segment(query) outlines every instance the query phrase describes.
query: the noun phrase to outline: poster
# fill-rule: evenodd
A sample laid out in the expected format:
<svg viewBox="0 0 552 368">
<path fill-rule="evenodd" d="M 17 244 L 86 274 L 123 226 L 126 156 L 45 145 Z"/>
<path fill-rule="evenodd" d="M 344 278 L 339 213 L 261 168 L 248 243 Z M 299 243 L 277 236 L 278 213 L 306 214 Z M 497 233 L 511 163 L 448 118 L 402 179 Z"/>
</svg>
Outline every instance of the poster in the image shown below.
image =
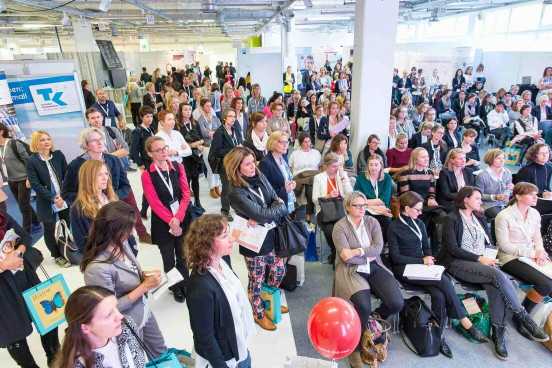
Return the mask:
<svg viewBox="0 0 552 368">
<path fill-rule="evenodd" d="M 83 152 L 78 145 L 79 134 L 86 125 L 84 120 L 82 94 L 75 72 L 70 74 L 45 77 L 15 77 L 7 79 L 10 97 L 16 114 L 15 121 L 24 135 L 29 138 L 33 131 L 40 130 L 45 130 L 53 137 L 54 148 L 63 150 L 68 162 Z M 0 84 L 0 94 L 4 93 L 6 88 L 2 89 Z"/>
<path fill-rule="evenodd" d="M 19 127 L 15 108 L 9 90 L 8 83 L 6 75 L 4 71 L 0 71 L 0 122 L 2 123 L 11 129 L 14 136 L 19 139 L 23 139 L 25 138 Z"/>
</svg>

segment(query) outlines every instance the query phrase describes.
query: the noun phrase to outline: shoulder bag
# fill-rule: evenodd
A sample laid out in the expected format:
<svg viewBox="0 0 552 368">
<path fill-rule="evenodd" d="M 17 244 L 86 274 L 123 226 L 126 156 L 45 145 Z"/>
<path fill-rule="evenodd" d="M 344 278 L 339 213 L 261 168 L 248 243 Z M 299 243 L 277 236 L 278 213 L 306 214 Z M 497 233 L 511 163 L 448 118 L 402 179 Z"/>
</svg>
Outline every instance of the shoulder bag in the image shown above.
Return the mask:
<svg viewBox="0 0 552 368">
<path fill-rule="evenodd" d="M 72 234 L 65 220 L 61 219 L 56 223 L 55 230 L 55 239 L 58 247 L 63 257 L 73 265 L 78 265 L 81 263 L 83 255 L 75 244 Z"/>
<path fill-rule="evenodd" d="M 341 219 L 341 218 L 345 217 L 345 211 L 343 202 L 343 198 L 339 197 L 333 198 L 319 198 L 320 210 L 318 216 L 318 220 L 323 223 L 334 223 Z"/>
<path fill-rule="evenodd" d="M 308 240 L 308 232 L 304 223 L 298 220 L 293 220 L 288 216 L 286 216 L 281 224 L 278 225 L 276 229 L 277 233 L 277 240 L 275 244 L 275 252 L 277 256 L 283 258 L 304 252 L 306 248 Z"/>
<path fill-rule="evenodd" d="M 443 329 L 439 324 L 437 319 L 433 313 L 421 298 L 417 296 L 413 296 L 405 301 L 404 307 L 400 313 L 400 331 L 403 341 L 408 348 L 416 354 L 422 357 L 430 357 L 439 355 L 441 345 Z"/>
</svg>

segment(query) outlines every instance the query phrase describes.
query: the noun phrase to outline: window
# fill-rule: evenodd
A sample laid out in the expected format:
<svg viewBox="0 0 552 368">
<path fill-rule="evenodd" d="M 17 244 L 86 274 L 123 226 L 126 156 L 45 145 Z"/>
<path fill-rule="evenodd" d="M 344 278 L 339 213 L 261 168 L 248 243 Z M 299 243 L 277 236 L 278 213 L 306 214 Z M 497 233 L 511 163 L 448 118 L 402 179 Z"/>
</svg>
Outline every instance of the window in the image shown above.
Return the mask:
<svg viewBox="0 0 552 368">
<path fill-rule="evenodd" d="M 542 9 L 542 3 L 534 3 L 517 7 L 513 7 L 512 10 L 509 30 L 512 32 L 517 32 L 537 29 L 539 27 L 539 23 Z"/>
<path fill-rule="evenodd" d="M 544 5 L 544 7 L 542 19 L 542 26 L 547 26 L 552 25 L 552 5 Z"/>
<path fill-rule="evenodd" d="M 490 11 L 483 13 L 483 24 L 481 30 L 483 34 L 503 33 L 507 32 L 508 28 L 509 15 L 510 9 L 505 8 L 502 9 Z"/>
</svg>

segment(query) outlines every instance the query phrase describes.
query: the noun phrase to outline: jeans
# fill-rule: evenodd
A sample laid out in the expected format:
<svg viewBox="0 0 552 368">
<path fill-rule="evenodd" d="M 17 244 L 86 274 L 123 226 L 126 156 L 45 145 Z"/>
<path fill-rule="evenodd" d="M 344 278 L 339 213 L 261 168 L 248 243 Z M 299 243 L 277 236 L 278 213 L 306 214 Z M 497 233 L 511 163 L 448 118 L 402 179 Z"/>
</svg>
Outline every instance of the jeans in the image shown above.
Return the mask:
<svg viewBox="0 0 552 368">
<path fill-rule="evenodd" d="M 30 351 L 27 341 L 24 339 L 8 345 L 7 348 L 8 352 L 14 361 L 22 368 L 39 368 L 33 356 Z M 60 346 L 58 336 L 58 329 L 56 328 L 40 337 L 42 345 L 47 357 L 48 364 L 52 363 Z"/>
<path fill-rule="evenodd" d="M 456 259 L 451 262 L 448 270 L 453 276 L 462 281 L 481 285 L 486 291 L 488 298 L 491 322 L 497 325 L 504 326 L 507 310 L 518 313 L 524 309 L 518 299 L 515 287 L 505 273 L 496 267 L 484 265 L 478 262 Z"/>
<path fill-rule="evenodd" d="M 248 354 L 247 358 L 243 361 L 239 363 L 238 362 L 237 368 L 251 368 L 251 357 L 249 351 Z"/>
<path fill-rule="evenodd" d="M 209 184 L 209 188 L 211 189 L 221 185 L 220 178 L 219 174 L 214 174 L 209 164 L 208 159 L 208 158 L 210 147 L 206 147 L 203 152 L 203 158 L 206 170 L 207 170 L 207 177 Z"/>
<path fill-rule="evenodd" d="M 32 223 L 36 223 L 38 222 L 36 214 L 34 210 L 31 205 L 30 196 L 31 190 L 26 187 L 26 180 L 19 181 L 9 181 L 8 184 L 17 202 L 19 208 L 22 215 L 23 225 L 24 230 L 31 234 L 32 232 Z"/>
</svg>

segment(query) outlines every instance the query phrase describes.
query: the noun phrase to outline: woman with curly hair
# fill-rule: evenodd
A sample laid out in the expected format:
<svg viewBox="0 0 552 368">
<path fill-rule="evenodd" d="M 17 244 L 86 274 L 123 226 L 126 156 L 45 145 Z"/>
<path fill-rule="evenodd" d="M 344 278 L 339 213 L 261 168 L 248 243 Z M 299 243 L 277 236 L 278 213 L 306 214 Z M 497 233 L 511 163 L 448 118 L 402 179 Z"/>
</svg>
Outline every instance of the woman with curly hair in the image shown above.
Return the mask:
<svg viewBox="0 0 552 368">
<path fill-rule="evenodd" d="M 196 366 L 251 368 L 251 362 L 248 346 L 248 338 L 254 334 L 255 328 L 252 309 L 240 281 L 231 269 L 225 259 L 232 253 L 233 243 L 226 217 L 216 214 L 208 214 L 200 217 L 192 223 L 185 239 L 187 260 L 191 270 L 187 303 L 194 340 L 194 349 L 197 353 Z"/>
</svg>

